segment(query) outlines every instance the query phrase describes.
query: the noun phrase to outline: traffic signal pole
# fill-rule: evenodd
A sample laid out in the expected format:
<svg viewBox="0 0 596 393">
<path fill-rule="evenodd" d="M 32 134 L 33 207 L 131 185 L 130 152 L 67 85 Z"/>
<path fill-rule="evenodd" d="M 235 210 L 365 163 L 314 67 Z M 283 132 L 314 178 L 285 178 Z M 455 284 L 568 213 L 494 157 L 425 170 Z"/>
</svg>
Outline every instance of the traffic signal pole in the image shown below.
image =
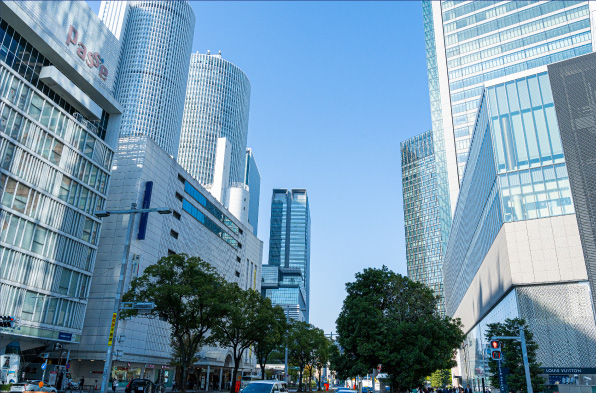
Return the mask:
<svg viewBox="0 0 596 393">
<path fill-rule="evenodd" d="M 528 359 L 524 329 L 520 327 L 519 330 L 519 336 L 503 336 L 493 337 L 489 340 L 498 340 L 503 339 L 512 340 L 516 340 L 521 342 L 522 354 L 523 361 L 527 387 L 527 393 L 533 393 L 529 364 L 529 359 Z"/>
</svg>

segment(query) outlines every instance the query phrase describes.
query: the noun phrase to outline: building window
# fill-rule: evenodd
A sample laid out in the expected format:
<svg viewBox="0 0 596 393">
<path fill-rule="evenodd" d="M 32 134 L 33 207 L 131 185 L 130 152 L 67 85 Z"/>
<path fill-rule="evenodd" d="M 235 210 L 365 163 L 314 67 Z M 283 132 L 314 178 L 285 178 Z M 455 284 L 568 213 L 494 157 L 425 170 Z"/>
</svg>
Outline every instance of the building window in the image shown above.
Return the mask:
<svg viewBox="0 0 596 393">
<path fill-rule="evenodd" d="M 176 252 L 172 251 L 174 250 L 168 249 L 168 256 L 172 255 L 176 255 Z"/>
<path fill-rule="evenodd" d="M 182 175 L 178 174 L 178 180 L 183 184 L 185 184 L 186 180 L 185 179 Z"/>
<path fill-rule="evenodd" d="M 181 220 L 181 216 L 179 212 L 175 211 L 173 211 L 173 217 L 178 220 Z"/>
<path fill-rule="evenodd" d="M 178 239 L 179 234 L 177 234 L 179 233 L 173 230 L 171 230 L 170 233 L 171 237 L 176 238 L 174 239 Z"/>
<path fill-rule="evenodd" d="M 235 271 L 236 278 L 237 276 L 239 279 L 240 275 L 240 272 L 239 271 Z"/>
<path fill-rule="evenodd" d="M 183 197 L 180 193 L 176 192 L 175 195 L 176 199 L 180 201 L 183 201 Z"/>
<path fill-rule="evenodd" d="M 241 262 L 241 259 L 238 255 L 236 258 L 237 262 Z"/>
</svg>

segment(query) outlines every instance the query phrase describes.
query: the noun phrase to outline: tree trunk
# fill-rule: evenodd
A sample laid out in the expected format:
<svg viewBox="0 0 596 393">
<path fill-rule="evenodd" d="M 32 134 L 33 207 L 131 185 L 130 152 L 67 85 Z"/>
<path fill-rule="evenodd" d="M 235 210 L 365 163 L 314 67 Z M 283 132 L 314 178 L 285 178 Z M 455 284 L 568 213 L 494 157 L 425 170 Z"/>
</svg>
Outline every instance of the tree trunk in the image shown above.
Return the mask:
<svg viewBox="0 0 596 393">
<path fill-rule="evenodd" d="M 303 367 L 301 367 L 299 373 L 299 384 L 298 391 L 300 392 L 302 391 L 302 387 L 303 371 Z"/>
<path fill-rule="evenodd" d="M 318 386 L 317 390 L 320 391 L 321 391 L 321 378 L 322 370 L 318 369 Z"/>
<path fill-rule="evenodd" d="M 181 374 L 180 372 L 181 378 L 179 382 L 178 382 L 180 386 L 180 391 L 181 393 L 185 393 L 186 391 L 186 382 L 187 372 L 187 368 L 185 364 L 183 364 L 180 366 L 181 370 Z"/>
<path fill-rule="evenodd" d="M 313 375 L 312 365 L 309 371 L 309 378 L 308 391 L 312 391 L 312 373 Z"/>
<path fill-rule="evenodd" d="M 264 380 L 266 379 L 265 370 L 266 360 L 265 363 L 259 363 L 261 367 L 262 377 L 261 379 Z"/>
<path fill-rule="evenodd" d="M 235 386 L 237 378 L 240 361 L 242 357 L 243 351 L 240 351 L 238 357 L 234 356 L 234 369 L 233 369 L 231 382 L 230 393 L 235 393 Z"/>
</svg>

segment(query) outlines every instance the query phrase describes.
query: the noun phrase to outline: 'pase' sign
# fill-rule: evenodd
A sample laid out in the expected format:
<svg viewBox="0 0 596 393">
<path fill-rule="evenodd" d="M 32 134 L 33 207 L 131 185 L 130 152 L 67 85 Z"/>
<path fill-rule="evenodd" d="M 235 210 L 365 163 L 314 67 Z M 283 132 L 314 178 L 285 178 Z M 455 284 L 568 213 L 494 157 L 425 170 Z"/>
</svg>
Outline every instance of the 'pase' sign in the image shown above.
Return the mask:
<svg viewBox="0 0 596 393">
<path fill-rule="evenodd" d="M 99 76 L 102 80 L 106 80 L 108 76 L 108 70 L 106 66 L 102 64 L 103 61 L 99 53 L 100 52 L 96 52 L 88 51 L 84 43 L 78 41 L 78 31 L 71 25 L 68 32 L 66 39 L 66 45 L 68 46 L 72 44 L 77 46 L 77 55 L 86 63 L 89 68 L 99 68 Z"/>
</svg>

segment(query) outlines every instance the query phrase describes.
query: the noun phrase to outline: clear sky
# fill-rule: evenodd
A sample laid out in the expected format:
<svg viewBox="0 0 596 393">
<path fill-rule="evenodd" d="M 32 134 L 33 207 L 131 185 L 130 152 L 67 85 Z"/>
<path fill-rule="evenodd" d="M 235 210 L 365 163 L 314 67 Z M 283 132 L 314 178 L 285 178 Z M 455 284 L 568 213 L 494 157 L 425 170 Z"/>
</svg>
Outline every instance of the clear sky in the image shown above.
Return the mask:
<svg viewBox="0 0 596 393">
<path fill-rule="evenodd" d="M 262 178 L 259 223 L 259 237 L 264 243 L 263 263 L 267 263 L 271 193 L 273 188 L 307 188 L 312 218 L 310 322 L 328 333 L 335 330 L 335 323 L 345 296 L 345 283 L 354 280 L 354 275 L 365 268 L 385 265 L 401 274 L 406 274 L 399 142 L 430 128 L 430 118 L 421 2 L 400 1 L 360 2 L 355 1 L 301 2 L 191 1 L 196 17 L 193 51 L 217 53 L 221 49 L 223 57 L 241 68 L 249 77 L 252 87 L 248 144 L 253 149 Z M 88 2 L 97 13 L 100 2 Z"/>
</svg>

